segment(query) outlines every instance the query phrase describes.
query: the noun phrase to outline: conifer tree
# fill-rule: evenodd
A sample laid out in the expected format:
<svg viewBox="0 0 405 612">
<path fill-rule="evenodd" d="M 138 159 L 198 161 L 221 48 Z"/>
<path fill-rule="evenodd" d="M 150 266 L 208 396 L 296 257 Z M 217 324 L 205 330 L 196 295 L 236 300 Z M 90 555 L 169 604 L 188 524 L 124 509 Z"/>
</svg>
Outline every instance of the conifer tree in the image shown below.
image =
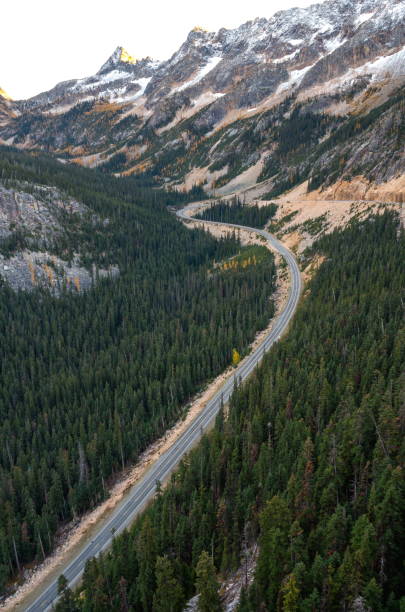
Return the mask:
<svg viewBox="0 0 405 612">
<path fill-rule="evenodd" d="M 198 605 L 199 612 L 219 612 L 221 609 L 219 594 L 219 587 L 216 576 L 214 563 L 212 559 L 206 551 L 203 551 L 199 558 L 196 569 L 196 589 L 199 594 Z"/>
<path fill-rule="evenodd" d="M 174 575 L 173 565 L 167 557 L 158 557 L 156 561 L 156 589 L 153 598 L 153 612 L 181 612 L 184 602 L 184 597 L 181 585 Z"/>
</svg>

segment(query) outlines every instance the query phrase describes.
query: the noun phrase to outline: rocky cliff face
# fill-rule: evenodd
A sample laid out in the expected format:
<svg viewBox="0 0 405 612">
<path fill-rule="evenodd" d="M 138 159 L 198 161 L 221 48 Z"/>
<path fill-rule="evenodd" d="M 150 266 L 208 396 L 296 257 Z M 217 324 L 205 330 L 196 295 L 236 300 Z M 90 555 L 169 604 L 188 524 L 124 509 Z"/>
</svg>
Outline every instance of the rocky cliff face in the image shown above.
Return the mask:
<svg viewBox="0 0 405 612">
<path fill-rule="evenodd" d="M 118 275 L 119 270 L 115 265 L 105 269 L 95 264 L 86 267 L 82 260 L 86 253 L 79 248 L 73 249 L 71 245 L 78 244 L 84 225 L 89 224 L 97 231 L 102 230 L 104 221 L 96 217 L 81 203 L 53 187 L 48 187 L 22 181 L 0 180 L 0 283 L 3 279 L 14 289 L 30 290 L 39 287 L 47 287 L 57 294 L 64 289 L 83 291 L 91 287 L 96 278 Z"/>
<path fill-rule="evenodd" d="M 308 140 L 312 148 L 355 113 L 362 115 L 384 103 L 405 83 L 405 6 L 402 0 L 329 0 L 303 9 L 291 9 L 277 13 L 270 19 L 257 19 L 232 30 L 222 29 L 214 33 L 196 27 L 175 54 L 167 61 L 157 62 L 147 58 L 136 60 L 119 46 L 95 75 L 89 78 L 61 83 L 48 92 L 14 104 L 16 116 L 7 115 L 0 105 L 0 136 L 5 142 L 26 147 L 40 147 L 77 162 L 89 165 L 106 164 L 106 169 L 126 173 L 149 170 L 161 179 L 182 185 L 192 169 L 210 167 L 210 172 L 225 168 L 219 186 L 232 179 L 237 173 L 261 161 L 264 165 L 264 174 L 279 170 L 280 156 L 272 159 L 279 138 L 285 134 L 291 113 L 300 114 L 302 130 L 304 116 L 311 115 L 314 132 Z M 402 173 L 402 161 L 394 167 Z M 246 138 L 246 127 L 251 132 L 252 138 Z M 209 174 L 202 172 L 203 183 Z M 263 124 L 267 135 L 263 138 Z"/>
</svg>

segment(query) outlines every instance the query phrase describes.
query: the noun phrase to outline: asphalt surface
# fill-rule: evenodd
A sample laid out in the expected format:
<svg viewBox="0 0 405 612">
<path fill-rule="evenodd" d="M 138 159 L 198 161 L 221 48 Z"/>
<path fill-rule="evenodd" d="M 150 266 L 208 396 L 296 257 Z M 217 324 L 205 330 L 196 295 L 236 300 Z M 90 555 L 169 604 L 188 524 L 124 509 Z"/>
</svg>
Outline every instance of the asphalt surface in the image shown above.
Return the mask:
<svg viewBox="0 0 405 612">
<path fill-rule="evenodd" d="M 233 377 L 227 379 L 219 390 L 206 405 L 202 411 L 178 439 L 156 462 L 130 492 L 116 509 L 107 523 L 101 527 L 99 531 L 90 542 L 84 545 L 82 549 L 66 568 L 61 570 L 71 588 L 79 581 L 87 561 L 109 547 L 113 538 L 129 526 L 154 495 L 157 483 L 165 481 L 183 457 L 196 443 L 201 437 L 204 431 L 213 423 L 222 403 L 226 403 L 230 397 L 235 385 L 245 380 L 255 368 L 265 354 L 287 328 L 297 306 L 301 290 L 301 276 L 294 255 L 272 235 L 263 230 L 232 224 L 215 222 L 215 224 L 252 231 L 263 236 L 284 258 L 288 265 L 291 275 L 291 285 L 288 300 L 284 309 L 278 316 L 271 330 L 263 341 L 235 370 Z M 58 598 L 57 589 L 57 582 L 55 579 L 31 605 L 25 608 L 26 612 L 43 612 L 51 609 Z M 195 204 L 176 212 L 180 219 L 191 219 L 184 211 L 191 211 L 199 205 Z"/>
</svg>

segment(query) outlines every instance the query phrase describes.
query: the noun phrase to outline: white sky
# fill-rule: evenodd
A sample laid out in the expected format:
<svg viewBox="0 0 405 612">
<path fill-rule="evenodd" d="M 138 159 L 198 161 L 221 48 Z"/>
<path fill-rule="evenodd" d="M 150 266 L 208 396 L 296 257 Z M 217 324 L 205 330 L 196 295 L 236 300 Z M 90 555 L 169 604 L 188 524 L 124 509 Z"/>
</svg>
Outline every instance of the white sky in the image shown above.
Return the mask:
<svg viewBox="0 0 405 612">
<path fill-rule="evenodd" d="M 9 0 L 1 4 L 2 32 L 0 38 L 0 85 L 14 99 L 26 98 L 49 89 L 62 80 L 90 76 L 96 72 L 118 45 L 122 46 L 132 55 L 139 58 L 149 55 L 156 59 L 167 59 L 182 43 L 191 29 L 198 25 L 210 30 L 217 30 L 222 27 L 232 28 L 256 17 L 269 17 L 276 11 L 294 6 L 307 6 L 317 0 L 144 0 L 140 3 L 133 0 Z"/>
</svg>

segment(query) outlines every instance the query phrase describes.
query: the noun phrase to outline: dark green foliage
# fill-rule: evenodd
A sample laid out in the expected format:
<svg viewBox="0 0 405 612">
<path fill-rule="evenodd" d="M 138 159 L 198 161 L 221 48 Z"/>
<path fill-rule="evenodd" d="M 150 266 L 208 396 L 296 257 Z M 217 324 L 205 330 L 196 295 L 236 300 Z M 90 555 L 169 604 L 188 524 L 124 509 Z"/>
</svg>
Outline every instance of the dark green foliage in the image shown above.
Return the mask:
<svg viewBox="0 0 405 612">
<path fill-rule="evenodd" d="M 67 612 L 75 612 L 78 608 L 75 602 L 71 589 L 67 585 L 68 583 L 66 578 L 63 574 L 58 577 L 58 594 L 60 598 L 58 603 L 60 611 Z"/>
<path fill-rule="evenodd" d="M 370 110 L 366 115 L 355 115 L 350 117 L 348 121 L 343 123 L 325 142 L 319 145 L 318 150 L 320 154 L 324 153 L 337 144 L 342 144 L 348 142 L 357 134 L 366 130 L 386 111 L 399 103 L 403 103 L 405 94 L 405 88 L 401 87 L 395 95 L 390 96 L 388 100 L 379 106 Z"/>
<path fill-rule="evenodd" d="M 298 104 L 289 115 L 281 117 L 272 131 L 272 138 L 277 144 L 273 153 L 267 158 L 259 180 L 265 179 L 280 173 L 274 187 L 270 192 L 271 198 L 281 193 L 301 180 L 297 167 L 284 173 L 283 169 L 288 165 L 306 160 L 307 153 L 313 150 L 318 143 L 325 135 L 327 131 L 336 126 L 337 120 L 326 114 L 315 113 L 307 110 Z"/>
<path fill-rule="evenodd" d="M 210 198 L 201 186 L 195 184 L 189 191 L 185 192 L 181 192 L 171 189 L 164 192 L 165 196 L 166 203 L 169 205 L 177 205 L 180 203 L 184 203 L 197 201 L 202 200 L 206 200 Z"/>
<path fill-rule="evenodd" d="M 127 161 L 127 155 L 123 152 L 119 152 L 109 158 L 110 159 L 99 166 L 99 170 L 103 172 L 118 172 L 122 170 L 125 166 Z"/>
<path fill-rule="evenodd" d="M 231 363 L 233 347 L 243 352 L 256 333 L 272 316 L 271 294 L 274 271 L 272 255 L 264 248 L 255 265 L 224 270 L 218 264 L 245 252 L 233 237 L 219 242 L 205 232 L 188 230 L 167 210 L 165 195 L 142 185 L 137 179 L 119 180 L 97 172 L 67 166 L 3 149 L 0 170 L 3 180 L 25 180 L 60 187 L 86 203 L 90 209 L 109 221 L 105 231 L 93 236 L 90 229 L 78 239 L 91 243 L 88 251 L 115 263 L 121 268 L 119 278 L 101 280 L 84 294 L 63 293 L 58 299 L 46 291 L 15 292 L 5 285 L 0 286 L 0 439 L 0 573 L 2 584 L 23 564 L 41 558 L 51 550 L 57 528 L 104 498 L 109 478 L 137 459 L 140 452 L 180 417 L 185 402 L 206 382 Z M 147 582 L 151 571 L 154 583 L 155 557 L 150 571 L 147 558 L 138 561 Z M 142 599 L 150 592 L 140 591 Z"/>
<path fill-rule="evenodd" d="M 387 213 L 322 238 L 313 250 L 327 258 L 312 281 L 287 338 L 277 344 L 248 383 L 234 394 L 227 419 L 220 413 L 214 431 L 185 459 L 168 487 L 125 536 L 117 538 L 112 551 L 90 563 L 84 577 L 82 599 L 76 599 L 82 610 L 116 609 L 121 578 L 128 583 L 129 610 L 150 610 L 155 586 L 156 557 L 169 554 L 186 598 L 194 594 L 195 569 L 204 550 L 211 552 L 217 571 L 225 572 L 240 565 L 241 551 L 259 538 L 260 551 L 254 584 L 242 597 L 242 612 L 262 610 L 337 611 L 359 608 L 400 612 L 400 600 L 404 597 L 403 560 L 405 525 L 404 437 L 405 353 L 404 298 L 405 237 L 392 213 Z M 94 583 L 98 584 L 108 607 L 100 608 L 94 600 Z M 150 588 L 148 603 L 141 593 Z"/>
<path fill-rule="evenodd" d="M 6 237 L 0 240 L 0 253 L 6 258 L 7 258 L 15 254 L 15 252 L 23 249 L 28 247 L 28 243 L 26 234 L 27 233 L 20 229 L 16 229 L 13 233 Z"/>
<path fill-rule="evenodd" d="M 303 110 L 297 106 L 286 121 L 281 124 L 277 131 L 277 140 L 279 143 L 277 150 L 278 156 L 283 159 L 291 152 L 302 152 L 313 146 L 324 135 L 332 120 L 327 115 L 314 113 Z"/>
<path fill-rule="evenodd" d="M 181 142 L 174 146 L 170 146 L 158 151 L 155 155 L 155 162 L 153 166 L 152 170 L 149 171 L 152 176 L 156 176 L 162 174 L 167 176 L 171 174 L 166 171 L 162 172 L 168 166 L 172 163 L 173 159 L 182 158 L 186 155 L 186 148 L 185 143 Z"/>
<path fill-rule="evenodd" d="M 240 199 L 236 197 L 230 201 L 219 201 L 196 216 L 197 218 L 205 220 L 225 222 L 259 228 L 263 228 L 266 224 L 274 215 L 277 209 L 276 204 L 271 204 L 259 207 L 257 204 L 253 205 L 245 205 Z"/>
<path fill-rule="evenodd" d="M 287 214 L 280 218 L 276 221 L 272 222 L 269 226 L 269 230 L 274 233 L 276 233 L 282 231 L 284 226 L 290 222 L 297 215 L 297 211 L 291 211 L 293 212 Z"/>
<path fill-rule="evenodd" d="M 328 226 L 327 215 L 325 212 L 324 214 L 307 220 L 301 224 L 301 229 L 306 232 L 311 236 L 315 236 L 324 231 Z"/>
<path fill-rule="evenodd" d="M 198 607 L 199 612 L 219 612 L 221 609 L 220 601 L 218 592 L 219 588 L 219 585 L 216 578 L 215 567 L 212 559 L 205 550 L 203 551 L 199 558 L 196 569 L 196 589 L 199 594 Z"/>
<path fill-rule="evenodd" d="M 156 588 L 153 599 L 153 612 L 181 612 L 184 605 L 184 596 L 181 585 L 175 575 L 172 562 L 166 557 L 158 557 L 156 563 Z"/>
<path fill-rule="evenodd" d="M 273 198 L 284 193 L 305 179 L 306 174 L 301 172 L 298 168 L 289 168 L 287 172 L 281 171 L 275 180 L 275 184 L 271 191 L 268 194 L 268 196 Z"/>
</svg>

